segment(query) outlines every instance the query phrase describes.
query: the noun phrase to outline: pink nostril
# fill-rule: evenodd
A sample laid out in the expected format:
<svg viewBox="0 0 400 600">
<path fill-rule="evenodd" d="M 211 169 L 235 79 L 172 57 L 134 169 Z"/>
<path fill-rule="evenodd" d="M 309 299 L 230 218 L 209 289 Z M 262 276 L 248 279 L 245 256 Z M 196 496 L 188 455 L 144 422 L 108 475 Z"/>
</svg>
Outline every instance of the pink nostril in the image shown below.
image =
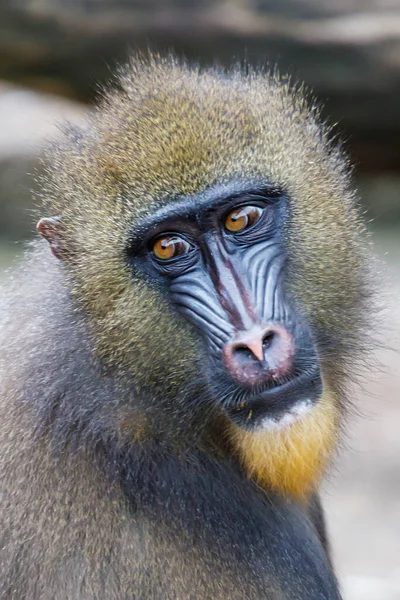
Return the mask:
<svg viewBox="0 0 400 600">
<path fill-rule="evenodd" d="M 266 326 L 257 325 L 250 330 L 238 333 L 234 340 L 226 344 L 223 355 L 225 366 L 232 376 L 241 383 L 254 384 L 272 380 L 284 376 L 291 370 L 294 351 L 294 345 L 293 336 L 283 325 L 272 323 Z"/>
</svg>

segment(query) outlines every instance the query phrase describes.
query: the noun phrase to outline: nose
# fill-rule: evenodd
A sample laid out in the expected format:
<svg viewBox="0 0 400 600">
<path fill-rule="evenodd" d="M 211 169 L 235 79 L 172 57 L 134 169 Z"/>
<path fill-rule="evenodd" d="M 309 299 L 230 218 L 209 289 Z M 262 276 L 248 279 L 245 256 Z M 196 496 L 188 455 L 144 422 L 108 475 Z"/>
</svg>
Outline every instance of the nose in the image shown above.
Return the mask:
<svg viewBox="0 0 400 600">
<path fill-rule="evenodd" d="M 239 332 L 234 338 L 225 345 L 223 353 L 223 358 L 226 369 L 237 382 L 244 385 L 252 385 L 271 382 L 275 381 L 290 373 L 292 367 L 294 352 L 294 342 L 292 334 L 282 325 L 277 323 L 270 323 L 266 325 L 257 325 L 248 330 Z"/>
</svg>

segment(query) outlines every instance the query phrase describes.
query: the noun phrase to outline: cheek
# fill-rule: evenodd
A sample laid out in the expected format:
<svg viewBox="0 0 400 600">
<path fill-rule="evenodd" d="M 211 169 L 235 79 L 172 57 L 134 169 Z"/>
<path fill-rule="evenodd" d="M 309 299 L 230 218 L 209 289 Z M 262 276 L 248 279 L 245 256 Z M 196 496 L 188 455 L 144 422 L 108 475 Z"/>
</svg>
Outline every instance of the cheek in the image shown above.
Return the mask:
<svg viewBox="0 0 400 600">
<path fill-rule="evenodd" d="M 195 355 L 194 343 L 181 319 L 173 317 L 167 308 L 160 310 L 160 302 L 153 303 L 147 298 L 145 303 L 137 303 L 134 308 L 118 307 L 115 316 L 119 324 L 116 330 L 117 335 L 115 352 L 119 354 L 120 362 L 129 363 L 131 372 L 135 371 L 136 377 L 154 382 L 167 381 L 177 384 L 186 379 L 186 375 Z"/>
<path fill-rule="evenodd" d="M 334 335 L 339 331 L 352 330 L 357 321 L 357 312 L 362 285 L 362 262 L 356 252 L 351 250 L 354 245 L 343 240 L 333 236 L 329 237 L 329 231 L 325 231 L 320 240 L 310 236 L 307 242 L 300 243 L 301 239 L 290 244 L 288 252 L 290 259 L 288 265 L 288 287 L 292 294 L 298 301 L 300 307 L 315 325 Z"/>
<path fill-rule="evenodd" d="M 154 387 L 156 385 L 179 385 L 188 378 L 196 358 L 196 343 L 183 318 L 173 313 L 163 294 L 141 280 L 132 278 L 130 274 L 121 277 L 121 270 L 111 286 L 109 276 L 104 285 L 99 276 L 92 284 L 92 291 L 85 307 L 93 338 L 95 352 L 106 365 L 123 370 L 131 374 L 139 385 Z"/>
</svg>

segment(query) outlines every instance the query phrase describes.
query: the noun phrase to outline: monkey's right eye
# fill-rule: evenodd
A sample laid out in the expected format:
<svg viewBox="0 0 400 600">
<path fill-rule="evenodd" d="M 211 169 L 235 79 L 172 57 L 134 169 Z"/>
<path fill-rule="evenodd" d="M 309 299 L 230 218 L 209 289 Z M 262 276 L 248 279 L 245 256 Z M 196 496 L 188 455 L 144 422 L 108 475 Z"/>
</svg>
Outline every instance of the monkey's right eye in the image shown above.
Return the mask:
<svg viewBox="0 0 400 600">
<path fill-rule="evenodd" d="M 189 253 L 193 250 L 193 246 L 186 240 L 176 235 L 166 235 L 156 239 L 152 246 L 152 250 L 155 257 L 160 260 L 169 260 L 178 256 Z"/>
</svg>

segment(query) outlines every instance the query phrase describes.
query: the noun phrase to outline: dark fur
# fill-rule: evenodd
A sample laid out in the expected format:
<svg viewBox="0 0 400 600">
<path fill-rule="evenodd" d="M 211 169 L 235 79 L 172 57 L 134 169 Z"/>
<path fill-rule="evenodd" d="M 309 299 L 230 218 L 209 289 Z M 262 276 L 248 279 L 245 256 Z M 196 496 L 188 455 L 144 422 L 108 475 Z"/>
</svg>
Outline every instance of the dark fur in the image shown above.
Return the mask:
<svg viewBox="0 0 400 600">
<path fill-rule="evenodd" d="M 135 390 L 122 388 L 92 360 L 89 341 L 63 285 L 63 265 L 55 262 L 46 248 L 38 247 L 26 261 L 2 310 L 2 315 L 20 315 L 2 324 L 3 359 L 7 360 L 7 385 L 13 386 L 19 396 L 15 405 L 1 404 L 1 517 L 2 569 L 0 597 L 17 599 L 86 598 L 279 598 L 337 598 L 334 580 L 315 531 L 302 507 L 265 493 L 244 478 L 236 464 L 217 449 L 201 447 L 185 448 L 161 438 L 133 443 L 116 436 L 115 415 L 131 400 Z"/>
</svg>

